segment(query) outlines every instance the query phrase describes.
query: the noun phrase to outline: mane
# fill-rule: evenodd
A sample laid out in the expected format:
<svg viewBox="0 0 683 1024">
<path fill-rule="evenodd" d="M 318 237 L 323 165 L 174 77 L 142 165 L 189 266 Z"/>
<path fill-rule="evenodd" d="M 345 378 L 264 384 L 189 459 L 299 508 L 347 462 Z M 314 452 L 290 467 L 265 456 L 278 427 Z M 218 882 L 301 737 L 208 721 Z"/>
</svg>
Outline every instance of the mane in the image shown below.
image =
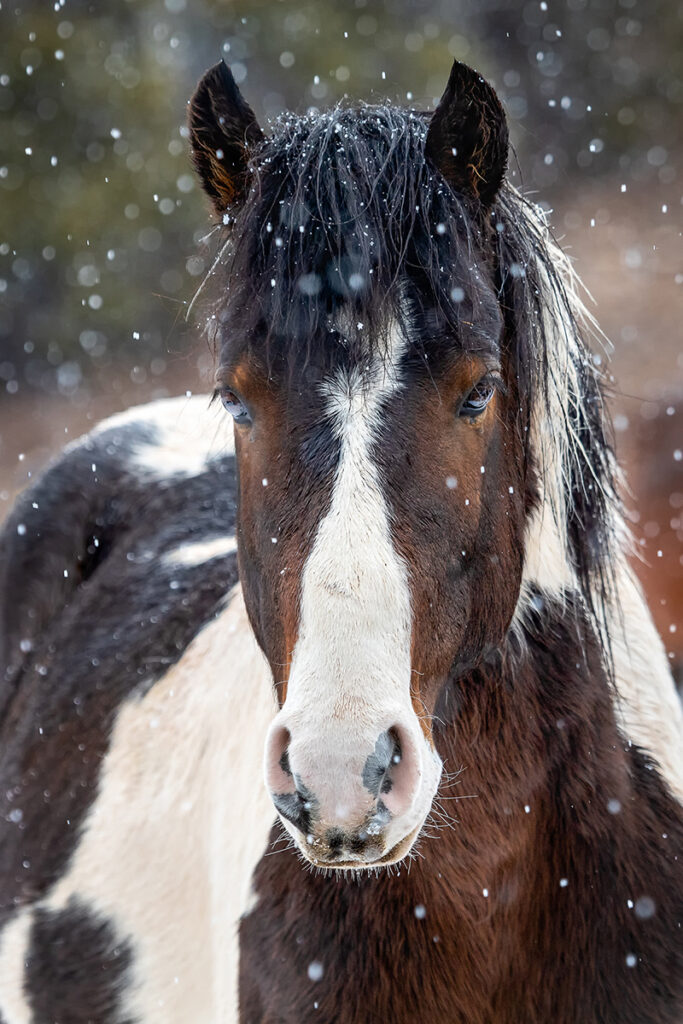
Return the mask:
<svg viewBox="0 0 683 1024">
<path fill-rule="evenodd" d="M 570 261 L 552 237 L 545 214 L 508 184 L 504 185 L 492 216 L 499 216 L 497 258 L 504 299 L 512 315 L 518 378 L 533 397 L 528 431 L 530 452 L 538 467 L 540 504 L 527 535 L 537 529 L 548 543 L 550 520 L 558 532 L 556 538 L 567 576 L 554 582 L 579 592 L 602 645 L 606 668 L 611 675 L 611 646 L 614 615 L 618 615 L 617 572 L 626 535 L 617 488 L 617 465 L 613 450 L 611 422 L 606 405 L 602 354 L 594 351 L 591 341 L 604 350 L 606 341 L 582 297 L 582 285 Z"/>
<path fill-rule="evenodd" d="M 217 295 L 209 321 L 218 344 L 232 337 L 257 338 L 271 361 L 301 368 L 309 359 L 331 366 L 385 343 L 390 325 L 399 322 L 414 346 L 420 347 L 418 295 L 429 295 L 438 313 L 439 335 L 475 349 L 482 276 L 487 275 L 497 291 L 505 323 L 503 344 L 517 380 L 520 400 L 519 427 L 525 439 L 528 489 L 540 503 L 535 519 L 553 523 L 563 563 L 563 583 L 578 591 L 603 643 L 609 664 L 609 634 L 605 609 L 614 592 L 613 566 L 619 519 L 612 452 L 601 374 L 587 341 L 600 335 L 580 296 L 578 281 L 568 260 L 551 237 L 544 215 L 506 182 L 488 216 L 477 202 L 454 192 L 424 154 L 429 115 L 386 105 L 361 105 L 302 115 L 283 114 L 251 159 L 249 201 L 226 215 L 217 255 L 210 274 Z M 521 614 L 529 603 L 532 578 L 523 587 Z"/>
</svg>

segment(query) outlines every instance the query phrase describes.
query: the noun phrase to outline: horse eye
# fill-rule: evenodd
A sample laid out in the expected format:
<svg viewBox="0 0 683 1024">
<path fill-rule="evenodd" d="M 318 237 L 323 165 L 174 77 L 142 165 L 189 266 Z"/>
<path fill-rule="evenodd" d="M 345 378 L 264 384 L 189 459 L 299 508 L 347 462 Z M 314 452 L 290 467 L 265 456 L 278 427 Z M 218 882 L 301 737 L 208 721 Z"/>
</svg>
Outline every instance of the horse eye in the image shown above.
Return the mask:
<svg viewBox="0 0 683 1024">
<path fill-rule="evenodd" d="M 233 417 L 236 423 L 243 424 L 250 422 L 251 418 L 245 405 L 241 399 L 232 391 L 226 388 L 222 388 L 219 392 L 222 403 L 224 407 Z"/>
<path fill-rule="evenodd" d="M 481 381 L 471 390 L 462 403 L 458 411 L 458 416 L 469 418 L 474 418 L 480 415 L 484 412 L 492 397 L 495 389 L 490 380 L 485 379 Z"/>
</svg>

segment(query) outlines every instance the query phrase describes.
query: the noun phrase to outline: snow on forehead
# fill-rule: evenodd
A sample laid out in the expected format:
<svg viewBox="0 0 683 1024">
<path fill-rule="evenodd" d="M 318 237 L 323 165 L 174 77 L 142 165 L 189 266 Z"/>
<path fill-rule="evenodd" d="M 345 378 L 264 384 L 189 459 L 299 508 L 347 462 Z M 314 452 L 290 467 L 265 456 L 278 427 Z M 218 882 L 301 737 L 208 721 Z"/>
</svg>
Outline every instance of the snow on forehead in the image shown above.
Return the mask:
<svg viewBox="0 0 683 1024">
<path fill-rule="evenodd" d="M 317 148 L 321 128 L 327 138 L 331 132 L 340 137 L 357 141 L 368 129 L 387 135 L 395 135 L 404 132 L 408 124 L 425 139 L 428 123 L 425 117 L 413 110 L 382 104 L 363 104 L 356 106 L 344 106 L 340 104 L 333 108 L 322 112 L 312 108 L 304 115 L 289 111 L 282 113 L 270 124 L 275 141 L 284 140 L 286 144 L 293 141 L 297 135 L 306 137 L 312 147 Z"/>
<path fill-rule="evenodd" d="M 481 302 L 482 282 L 476 277 L 476 255 L 480 247 L 464 204 L 425 158 L 426 116 L 391 106 L 365 106 L 300 115 L 285 114 L 274 123 L 273 132 L 255 158 L 254 181 L 248 202 L 235 219 L 233 257 L 227 266 L 229 293 L 223 300 L 224 337 L 241 337 L 258 346 L 267 343 L 270 352 L 309 359 L 322 348 L 337 360 L 340 346 L 351 354 L 381 345 L 390 324 L 402 319 L 406 282 L 421 299 L 413 307 L 435 302 L 455 331 L 466 310 L 463 295 Z"/>
</svg>

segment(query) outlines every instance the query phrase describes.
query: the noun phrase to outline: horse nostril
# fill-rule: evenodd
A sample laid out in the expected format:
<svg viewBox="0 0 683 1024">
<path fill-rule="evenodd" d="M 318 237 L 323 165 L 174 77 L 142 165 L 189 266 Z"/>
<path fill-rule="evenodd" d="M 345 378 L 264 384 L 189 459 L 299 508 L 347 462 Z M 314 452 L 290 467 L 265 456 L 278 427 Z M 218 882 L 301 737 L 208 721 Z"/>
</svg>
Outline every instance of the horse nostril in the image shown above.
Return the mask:
<svg viewBox="0 0 683 1024">
<path fill-rule="evenodd" d="M 304 834 L 309 834 L 311 830 L 311 814 L 313 807 L 313 802 L 308 795 L 297 790 L 293 793 L 272 793 L 271 797 L 276 808 L 280 814 Z"/>
<path fill-rule="evenodd" d="M 291 776 L 292 774 L 291 768 L 289 760 L 289 753 L 288 749 L 284 749 L 279 759 L 279 765 L 282 770 L 286 775 Z"/>
<path fill-rule="evenodd" d="M 406 812 L 412 804 L 419 789 L 421 777 L 421 765 L 419 753 L 414 739 L 408 729 L 397 724 L 388 729 L 382 736 L 382 773 L 376 793 L 380 803 L 386 806 L 393 816 Z"/>
<path fill-rule="evenodd" d="M 399 736 L 396 728 L 392 727 L 388 732 L 392 742 L 390 761 L 386 769 L 381 789 L 381 793 L 390 793 L 393 783 L 391 778 L 396 766 L 400 764 L 402 760 L 402 751 Z"/>
<path fill-rule="evenodd" d="M 291 765 L 289 750 L 291 739 L 290 731 L 284 726 L 274 724 L 266 741 L 265 768 L 266 784 L 274 804 L 280 815 L 305 834 L 310 833 L 312 817 L 316 809 L 316 800 Z"/>
<path fill-rule="evenodd" d="M 400 761 L 400 744 L 396 730 L 392 728 L 380 734 L 376 742 L 374 752 L 367 758 L 363 772 L 363 783 L 366 789 L 375 797 L 390 792 L 392 785 L 392 766 Z"/>
<path fill-rule="evenodd" d="M 289 756 L 289 747 L 291 738 L 289 730 L 283 726 L 273 726 L 266 742 L 265 757 L 265 773 L 266 785 L 271 792 L 286 793 L 291 793 L 294 788 L 294 784 Z"/>
</svg>

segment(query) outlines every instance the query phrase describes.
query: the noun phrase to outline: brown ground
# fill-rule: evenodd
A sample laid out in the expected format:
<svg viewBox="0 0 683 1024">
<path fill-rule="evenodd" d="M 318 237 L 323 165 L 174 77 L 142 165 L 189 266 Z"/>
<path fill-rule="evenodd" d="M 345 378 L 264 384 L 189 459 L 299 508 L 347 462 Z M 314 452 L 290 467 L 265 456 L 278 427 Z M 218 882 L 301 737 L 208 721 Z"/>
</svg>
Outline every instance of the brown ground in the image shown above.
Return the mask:
<svg viewBox="0 0 683 1024">
<path fill-rule="evenodd" d="M 683 460 L 673 454 L 683 448 L 683 354 L 680 343 L 681 299 L 683 284 L 677 209 L 663 214 L 657 194 L 620 193 L 619 183 L 601 184 L 599 190 L 584 192 L 580 201 L 560 205 L 553 218 L 558 237 L 576 260 L 578 271 L 592 292 L 601 326 L 614 344 L 610 367 L 616 381 L 613 403 L 618 455 L 626 469 L 629 492 L 625 498 L 642 557 L 636 566 L 646 588 L 650 605 L 676 670 L 683 668 Z M 195 353 L 172 360 L 165 376 L 143 386 L 133 385 L 123 372 L 112 380 L 108 391 L 80 405 L 71 400 L 19 395 L 3 397 L 0 407 L 0 521 L 17 491 L 66 443 L 112 412 L 162 395 L 209 389 L 208 374 L 200 374 L 196 363 L 206 367 L 206 346 L 198 341 Z"/>
</svg>

